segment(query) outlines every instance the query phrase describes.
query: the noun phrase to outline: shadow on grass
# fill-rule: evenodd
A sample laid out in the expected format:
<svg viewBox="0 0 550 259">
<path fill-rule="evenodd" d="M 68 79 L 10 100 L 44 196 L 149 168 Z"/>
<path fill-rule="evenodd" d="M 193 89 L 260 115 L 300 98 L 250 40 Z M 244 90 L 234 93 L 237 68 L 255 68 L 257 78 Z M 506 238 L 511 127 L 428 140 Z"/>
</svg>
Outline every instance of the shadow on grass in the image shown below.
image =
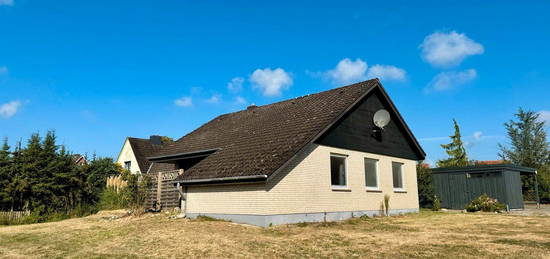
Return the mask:
<svg viewBox="0 0 550 259">
<path fill-rule="evenodd" d="M 532 240 L 514 239 L 499 239 L 494 241 L 493 242 L 493 243 L 522 246 L 527 247 L 538 248 L 550 250 L 550 242 L 540 242 Z"/>
</svg>

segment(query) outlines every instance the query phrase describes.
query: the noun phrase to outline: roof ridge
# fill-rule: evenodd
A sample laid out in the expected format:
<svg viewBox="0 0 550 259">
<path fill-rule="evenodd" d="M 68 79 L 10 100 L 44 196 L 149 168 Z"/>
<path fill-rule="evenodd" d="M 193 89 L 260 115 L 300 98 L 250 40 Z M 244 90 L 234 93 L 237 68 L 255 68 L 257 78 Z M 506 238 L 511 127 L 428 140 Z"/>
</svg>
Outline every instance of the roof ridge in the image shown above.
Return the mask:
<svg viewBox="0 0 550 259">
<path fill-rule="evenodd" d="M 303 98 L 317 95 L 324 94 L 335 91 L 342 90 L 346 88 L 356 87 L 360 85 L 366 85 L 373 82 L 379 82 L 379 78 L 374 78 L 367 80 L 335 88 L 315 93 L 309 94 L 287 99 L 272 103 L 258 106 L 255 109 L 268 107 L 269 106 L 283 103 Z M 168 145 L 173 145 L 201 128 L 201 127 L 210 122 L 229 115 L 248 111 L 248 109 L 244 109 L 232 112 L 221 114 L 209 120 L 200 126 L 196 128 L 170 144 Z"/>
<path fill-rule="evenodd" d="M 301 99 L 307 97 L 323 94 L 339 90 L 344 90 L 342 89 L 347 88 L 356 87 L 360 85 L 365 85 L 368 83 L 375 81 L 379 81 L 378 77 L 371 79 L 355 83 L 338 87 L 319 92 L 308 94 L 279 101 L 267 104 L 261 105 L 256 105 L 257 107 L 255 108 L 264 108 L 268 106 L 274 105 L 287 102 L 294 100 Z M 214 119 L 222 116 L 241 112 L 246 111 L 247 111 L 247 109 L 243 109 L 243 110 L 236 111 L 228 113 L 222 114 L 214 118 Z"/>
<path fill-rule="evenodd" d="M 269 106 L 290 101 L 303 98 L 327 93 L 339 90 L 344 90 L 342 89 L 347 88 L 356 87 L 360 85 L 364 85 L 373 81 L 378 80 L 378 78 L 374 78 L 372 79 L 371 79 L 355 83 L 338 87 L 319 92 L 304 95 L 287 99 L 272 103 L 258 106 L 256 107 L 259 108 Z M 245 111 L 246 111 L 246 109 L 242 110 L 236 112 Z"/>
</svg>

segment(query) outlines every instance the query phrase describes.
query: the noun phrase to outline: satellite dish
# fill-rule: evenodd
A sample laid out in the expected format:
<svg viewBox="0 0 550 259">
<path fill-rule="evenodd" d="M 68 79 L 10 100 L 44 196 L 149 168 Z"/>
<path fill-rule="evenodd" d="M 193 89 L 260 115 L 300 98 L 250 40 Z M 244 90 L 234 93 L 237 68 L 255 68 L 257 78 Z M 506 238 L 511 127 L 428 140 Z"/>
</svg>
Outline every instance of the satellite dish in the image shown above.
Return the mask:
<svg viewBox="0 0 550 259">
<path fill-rule="evenodd" d="M 374 114 L 373 118 L 374 124 L 378 127 L 382 129 L 390 122 L 390 116 L 389 112 L 384 109 L 380 109 Z"/>
</svg>

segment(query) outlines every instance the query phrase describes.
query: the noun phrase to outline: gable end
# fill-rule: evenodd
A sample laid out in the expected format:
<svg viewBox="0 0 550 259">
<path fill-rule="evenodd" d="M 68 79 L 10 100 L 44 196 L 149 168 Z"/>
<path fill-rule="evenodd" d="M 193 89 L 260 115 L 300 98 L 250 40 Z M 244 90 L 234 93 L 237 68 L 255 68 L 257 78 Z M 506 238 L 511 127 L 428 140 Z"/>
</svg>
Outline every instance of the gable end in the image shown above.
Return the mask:
<svg viewBox="0 0 550 259">
<path fill-rule="evenodd" d="M 425 154 L 414 137 L 389 98 L 382 88 L 378 85 L 350 110 L 339 119 L 314 142 L 323 145 L 347 149 L 390 156 L 414 160 L 424 160 Z M 381 139 L 378 139 L 372 135 L 375 128 L 373 121 L 374 113 L 382 108 L 390 112 L 391 122 L 384 128 Z"/>
</svg>

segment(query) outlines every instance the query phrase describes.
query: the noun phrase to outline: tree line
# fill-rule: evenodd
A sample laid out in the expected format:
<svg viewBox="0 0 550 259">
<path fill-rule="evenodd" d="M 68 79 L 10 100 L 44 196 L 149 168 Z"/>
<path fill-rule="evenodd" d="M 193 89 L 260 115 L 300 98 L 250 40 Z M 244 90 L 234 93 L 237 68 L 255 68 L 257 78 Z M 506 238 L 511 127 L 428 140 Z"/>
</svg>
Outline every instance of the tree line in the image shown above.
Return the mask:
<svg viewBox="0 0 550 259">
<path fill-rule="evenodd" d="M 36 215 L 44 216 L 54 213 L 69 213 L 77 209 L 83 209 L 92 210 L 99 201 L 101 193 L 105 186 L 107 176 L 121 174 L 122 168 L 113 162 L 112 158 L 99 158 L 93 157 L 89 163 L 82 165 L 76 165 L 73 156 L 63 145 L 57 145 L 55 132 L 49 130 L 43 138 L 37 133 L 31 135 L 24 147 L 20 141 L 13 147 L 8 146 L 8 138 L 4 139 L 0 152 L 0 211 L 14 211 L 27 210 L 31 211 Z"/>
<path fill-rule="evenodd" d="M 498 145 L 499 151 L 498 155 L 503 162 L 537 169 L 538 186 L 540 201 L 546 203 L 550 203 L 550 144 L 547 139 L 546 125 L 544 121 L 540 120 L 538 113 L 520 108 L 512 120 L 504 123 L 509 143 Z M 475 165 L 477 161 L 469 160 L 464 144 L 461 139 L 460 128 L 456 120 L 453 120 L 454 126 L 454 134 L 450 136 L 451 142 L 440 146 L 446 151 L 448 158 L 437 161 L 437 167 L 459 167 L 471 165 Z M 417 168 L 418 176 L 419 199 L 422 207 L 430 207 L 434 201 L 434 193 L 431 179 L 431 171 L 424 164 L 420 163 Z M 526 176 L 522 176 L 523 191 L 525 191 L 530 188 L 535 184 L 533 177 Z"/>
</svg>

